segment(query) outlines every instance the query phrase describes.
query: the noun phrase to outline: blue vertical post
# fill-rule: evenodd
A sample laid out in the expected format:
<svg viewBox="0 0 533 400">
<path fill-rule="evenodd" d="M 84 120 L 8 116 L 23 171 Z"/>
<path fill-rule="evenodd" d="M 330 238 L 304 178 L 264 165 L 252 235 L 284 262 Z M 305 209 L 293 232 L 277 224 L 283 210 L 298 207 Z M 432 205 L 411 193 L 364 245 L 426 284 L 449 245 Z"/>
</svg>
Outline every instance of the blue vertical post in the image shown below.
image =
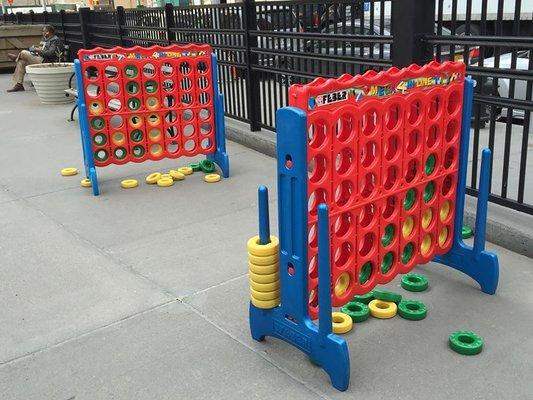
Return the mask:
<svg viewBox="0 0 533 400">
<path fill-rule="evenodd" d="M 319 333 L 322 344 L 325 343 L 326 338 L 332 331 L 331 297 L 330 274 L 330 248 L 329 243 L 330 239 L 329 234 L 328 209 L 327 204 L 320 204 L 318 207 L 318 272 L 319 278 L 318 287 L 319 321 Z"/>
<path fill-rule="evenodd" d="M 481 254 L 481 252 L 485 250 L 486 226 L 489 190 L 490 178 L 491 154 L 491 150 L 486 148 L 482 151 L 482 155 L 480 175 L 480 182 L 478 194 L 475 227 L 476 234 L 474 238 L 474 244 L 473 248 L 474 252 L 474 257 L 477 261 Z"/>
<path fill-rule="evenodd" d="M 259 218 L 259 245 L 265 245 L 270 243 L 270 232 L 269 217 L 268 194 L 268 190 L 266 186 L 262 185 L 258 189 L 258 196 Z"/>
</svg>

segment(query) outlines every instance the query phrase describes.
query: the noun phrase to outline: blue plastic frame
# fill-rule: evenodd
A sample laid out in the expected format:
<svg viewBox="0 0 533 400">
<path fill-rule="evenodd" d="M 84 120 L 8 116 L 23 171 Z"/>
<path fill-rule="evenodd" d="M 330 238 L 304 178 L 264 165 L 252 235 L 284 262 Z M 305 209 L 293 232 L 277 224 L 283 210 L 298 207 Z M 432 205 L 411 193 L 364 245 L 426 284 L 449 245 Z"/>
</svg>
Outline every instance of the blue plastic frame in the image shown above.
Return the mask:
<svg viewBox="0 0 533 400">
<path fill-rule="evenodd" d="M 206 158 L 216 163 L 219 167 L 222 173 L 225 178 L 229 177 L 229 157 L 226 151 L 224 111 L 224 100 L 223 95 L 219 88 L 218 75 L 218 64 L 216 54 L 211 53 L 212 67 L 212 76 L 214 99 L 215 125 L 215 134 L 216 148 L 213 154 L 209 154 Z M 96 197 L 100 193 L 91 142 L 88 116 L 84 90 L 78 90 L 78 100 L 77 100 L 84 164 L 86 175 L 91 181 L 93 193 Z M 77 88 L 83 88 L 83 78 L 80 61 L 77 58 L 74 63 L 77 84 Z"/>
<path fill-rule="evenodd" d="M 306 353 L 313 362 L 321 366 L 329 376 L 334 387 L 343 392 L 349 387 L 350 363 L 347 343 L 339 336 L 332 333 L 328 210 L 325 204 L 318 205 L 318 263 L 319 285 L 318 291 L 319 319 L 318 327 L 310 318 L 308 313 L 307 212 L 307 119 L 305 111 L 292 107 L 285 107 L 278 110 L 276 116 L 277 143 L 278 211 L 280 248 L 279 253 L 281 296 L 281 305 L 272 309 L 260 309 L 250 303 L 249 313 L 251 334 L 255 340 L 262 341 L 267 336 L 276 337 L 293 345 Z M 461 233 L 465 199 L 465 189 L 474 81 L 466 77 L 464 88 L 463 112 L 455 225 L 452 248 L 445 256 L 435 257 L 435 261 L 455 268 L 470 276 L 479 283 L 483 292 L 493 294 L 498 284 L 498 260 L 495 254 L 484 251 L 491 152 L 483 149 L 476 220 L 474 247 L 467 246 L 463 241 Z M 268 238 L 265 232 L 269 232 L 267 191 L 265 187 L 259 187 L 259 229 L 262 238 Z"/>
</svg>

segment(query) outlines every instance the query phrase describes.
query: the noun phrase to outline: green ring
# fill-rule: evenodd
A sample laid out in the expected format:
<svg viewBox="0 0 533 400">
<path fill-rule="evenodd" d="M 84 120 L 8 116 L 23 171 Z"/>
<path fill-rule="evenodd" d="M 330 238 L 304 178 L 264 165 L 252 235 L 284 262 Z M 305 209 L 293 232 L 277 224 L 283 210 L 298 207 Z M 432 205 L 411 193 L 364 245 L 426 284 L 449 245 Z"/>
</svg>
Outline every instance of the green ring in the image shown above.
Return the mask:
<svg viewBox="0 0 533 400">
<path fill-rule="evenodd" d="M 153 80 L 149 80 L 144 83 L 145 88 L 146 92 L 151 94 L 155 93 L 158 89 L 158 87 L 157 83 Z"/>
<path fill-rule="evenodd" d="M 372 271 L 372 263 L 369 261 L 362 265 L 362 267 L 359 276 L 359 283 L 361 284 L 365 284 L 369 279 L 371 275 Z"/>
<path fill-rule="evenodd" d="M 108 152 L 106 150 L 102 149 L 97 149 L 99 150 L 95 151 L 94 156 L 97 161 L 101 161 L 102 162 L 107 160 L 109 156 Z M 97 155 L 101 152 L 104 152 L 105 155 L 102 157 L 101 157 Z"/>
<path fill-rule="evenodd" d="M 435 168 L 436 163 L 436 159 L 435 154 L 434 155 L 433 153 L 429 155 L 425 163 L 425 174 L 429 176 L 430 175 L 432 174 Z"/>
<path fill-rule="evenodd" d="M 408 243 L 404 248 L 402 252 L 401 258 L 401 262 L 404 264 L 407 264 L 411 259 L 413 255 L 414 249 L 414 247 L 412 243 Z"/>
<path fill-rule="evenodd" d="M 406 193 L 406 196 L 404 200 L 404 204 L 403 205 L 405 210 L 410 210 L 413 206 L 416 200 L 416 193 L 415 189 L 410 188 Z"/>
<path fill-rule="evenodd" d="M 467 226 L 463 226 L 461 230 L 462 238 L 464 239 L 468 239 L 474 236 L 474 232 L 473 232 L 472 228 L 471 228 Z"/>
<path fill-rule="evenodd" d="M 105 127 L 105 123 L 104 119 L 100 117 L 96 117 L 91 120 L 91 126 L 93 129 L 100 130 L 104 128 Z"/>
<path fill-rule="evenodd" d="M 139 142 L 144 139 L 144 134 L 141 130 L 137 129 L 135 130 L 134 130 L 130 133 L 130 137 L 133 142 Z"/>
<path fill-rule="evenodd" d="M 401 281 L 401 285 L 403 289 L 413 292 L 418 292 L 425 291 L 428 287 L 429 283 L 427 278 L 425 276 L 418 274 L 407 274 L 402 277 Z"/>
<path fill-rule="evenodd" d="M 128 108 L 133 111 L 134 111 L 138 110 L 141 106 L 141 101 L 137 98 L 133 97 L 128 100 Z"/>
<path fill-rule="evenodd" d="M 379 300 L 397 303 L 401 302 L 402 298 L 402 295 L 394 292 L 379 290 L 375 289 L 373 290 L 374 294 L 374 297 Z"/>
<path fill-rule="evenodd" d="M 198 163 L 194 163 L 190 164 L 190 169 L 191 167 L 194 172 L 196 172 L 201 171 L 201 167 L 199 161 Z"/>
<path fill-rule="evenodd" d="M 385 227 L 383 235 L 381 241 L 383 246 L 385 247 L 389 245 L 393 241 L 394 237 L 395 229 L 393 224 L 390 224 Z"/>
<path fill-rule="evenodd" d="M 106 144 L 107 142 L 107 137 L 106 135 L 102 133 L 98 133 L 93 136 L 93 143 L 97 146 L 102 146 Z M 96 138 L 101 138 L 103 139 L 101 143 L 98 143 L 96 140 Z"/>
<path fill-rule="evenodd" d="M 419 301 L 413 300 L 402 300 L 398 305 L 398 314 L 403 318 L 409 320 L 416 321 L 424 319 L 427 315 L 427 308 L 425 304 Z"/>
<path fill-rule="evenodd" d="M 127 83 L 126 88 L 127 93 L 133 95 L 139 92 L 140 88 L 138 83 L 134 81 L 131 81 Z"/>
<path fill-rule="evenodd" d="M 144 147 L 140 145 L 137 145 L 132 148 L 132 153 L 135 157 L 139 158 L 143 156 L 144 155 L 146 150 L 145 149 Z"/>
<path fill-rule="evenodd" d="M 388 273 L 392 266 L 394 261 L 394 256 L 393 252 L 389 252 L 387 253 L 386 253 L 382 261 L 381 266 L 381 273 L 384 274 Z"/>
<path fill-rule="evenodd" d="M 341 312 L 346 314 L 351 317 L 353 322 L 362 322 L 368 319 L 370 314 L 368 306 L 366 304 L 359 302 L 350 302 L 341 308 Z"/>
<path fill-rule="evenodd" d="M 435 190 L 435 186 L 434 182 L 430 181 L 426 186 L 424 190 L 423 199 L 425 203 L 429 202 L 433 197 Z"/>
<path fill-rule="evenodd" d="M 129 78 L 134 78 L 136 77 L 138 73 L 138 68 L 135 66 L 130 64 L 126 66 L 124 70 L 125 76 Z M 130 70 L 132 74 L 130 76 L 129 72 Z"/>
<path fill-rule="evenodd" d="M 351 302 L 357 302 L 365 304 L 368 304 L 370 301 L 374 300 L 374 296 L 373 291 L 371 291 L 367 293 L 362 295 L 358 295 L 354 296 Z"/>
<path fill-rule="evenodd" d="M 124 159 L 127 155 L 127 150 L 123 147 L 118 147 L 114 149 L 113 153 L 116 159 L 120 160 Z M 124 151 L 123 152 L 122 158 L 116 153 L 120 150 Z"/>
<path fill-rule="evenodd" d="M 449 337 L 449 345 L 451 349 L 460 354 L 465 355 L 474 355 L 478 354 L 482 351 L 483 345 L 483 338 L 471 331 L 454 331 Z"/>
<path fill-rule="evenodd" d="M 215 165 L 212 161 L 208 160 L 202 160 L 200 163 L 200 167 L 203 172 L 206 173 L 211 173 L 215 171 Z"/>
</svg>

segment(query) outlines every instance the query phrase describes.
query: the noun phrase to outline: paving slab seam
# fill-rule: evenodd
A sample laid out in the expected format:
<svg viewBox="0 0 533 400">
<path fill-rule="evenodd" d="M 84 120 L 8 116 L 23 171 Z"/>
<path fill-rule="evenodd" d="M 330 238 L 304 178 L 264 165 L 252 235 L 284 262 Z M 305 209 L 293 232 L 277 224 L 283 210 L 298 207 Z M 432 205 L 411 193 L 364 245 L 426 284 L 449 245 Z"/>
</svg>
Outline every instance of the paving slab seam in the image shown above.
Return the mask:
<svg viewBox="0 0 533 400">
<path fill-rule="evenodd" d="M 201 294 L 208 291 L 232 282 L 242 278 L 248 276 L 248 272 L 242 274 L 224 281 L 220 282 L 216 284 L 187 295 L 179 296 L 178 297 L 181 301 L 185 301 L 187 299 L 196 295 Z"/>
</svg>

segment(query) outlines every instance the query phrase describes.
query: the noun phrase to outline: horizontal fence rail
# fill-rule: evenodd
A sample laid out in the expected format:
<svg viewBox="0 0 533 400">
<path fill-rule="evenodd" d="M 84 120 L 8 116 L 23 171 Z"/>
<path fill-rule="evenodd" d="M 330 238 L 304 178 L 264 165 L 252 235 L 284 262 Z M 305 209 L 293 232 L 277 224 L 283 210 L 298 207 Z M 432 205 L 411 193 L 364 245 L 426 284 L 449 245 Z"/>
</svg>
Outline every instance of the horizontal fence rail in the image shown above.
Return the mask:
<svg viewBox="0 0 533 400">
<path fill-rule="evenodd" d="M 69 46 L 71 60 L 80 48 L 123 46 L 146 46 L 176 43 L 209 43 L 217 54 L 221 90 L 225 95 L 225 111 L 227 116 L 250 124 L 252 130 L 275 129 L 275 110 L 288 104 L 288 87 L 294 83 L 306 83 L 317 77 L 336 77 L 344 73 L 359 74 L 369 69 L 380 70 L 431 61 L 464 60 L 468 73 L 476 80 L 468 192 L 477 196 L 480 150 L 488 146 L 493 152 L 490 201 L 533 215 L 533 191 L 531 187 L 533 140 L 533 129 L 531 125 L 533 73 L 533 11 L 525 0 L 371 0 L 329 0 L 259 1 L 245 0 L 241 3 L 194 6 L 126 9 L 119 7 L 113 11 L 93 11 L 83 7 L 77 12 L 7 14 L 2 16 L 4 23 L 25 24 L 52 24 Z"/>
</svg>

